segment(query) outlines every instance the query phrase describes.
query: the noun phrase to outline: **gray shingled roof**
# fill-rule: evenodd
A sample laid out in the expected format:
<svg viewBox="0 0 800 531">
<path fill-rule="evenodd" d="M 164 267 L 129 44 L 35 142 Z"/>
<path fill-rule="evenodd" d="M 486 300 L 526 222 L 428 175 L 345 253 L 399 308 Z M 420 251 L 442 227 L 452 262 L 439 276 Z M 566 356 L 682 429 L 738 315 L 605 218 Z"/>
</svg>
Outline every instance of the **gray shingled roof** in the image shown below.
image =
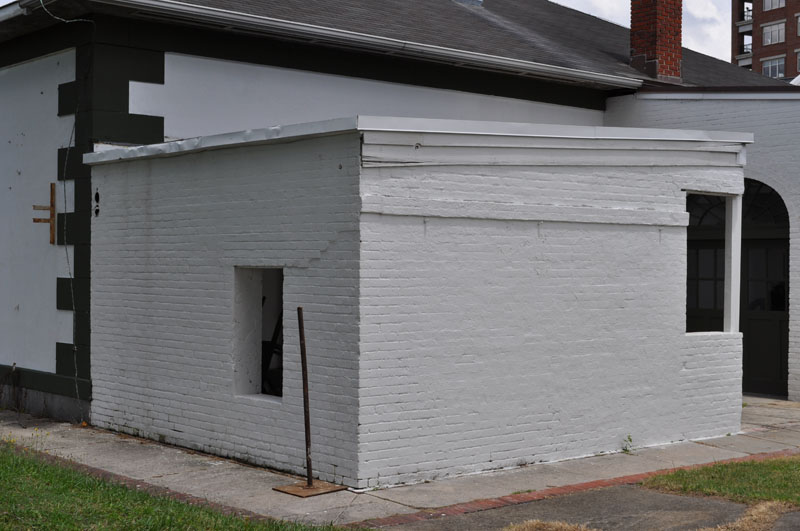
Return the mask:
<svg viewBox="0 0 800 531">
<path fill-rule="evenodd" d="M 629 29 L 546 0 L 485 0 L 482 6 L 453 0 L 282 0 L 278 2 L 258 0 L 187 0 L 195 5 L 414 42 L 594 72 L 641 79 L 646 77 L 628 64 L 629 46 Z M 710 57 L 684 49 L 683 70 L 683 84 L 703 87 L 722 86 L 785 86 L 784 82 L 773 80 Z"/>
<path fill-rule="evenodd" d="M 234 22 L 225 22 L 235 28 L 238 18 L 256 20 L 260 17 L 364 34 L 372 36 L 505 58 L 636 80 L 653 81 L 629 65 L 629 29 L 546 0 L 484 0 L 483 6 L 472 0 L 182 0 L 162 4 L 140 0 L 54 0 L 50 7 L 69 19 L 96 10 L 131 16 L 141 13 L 169 13 L 171 20 L 203 21 L 191 9 L 204 8 L 206 13 L 222 11 L 233 16 Z M 726 62 L 684 49 L 683 68 L 683 85 L 702 87 L 789 87 L 786 83 L 755 74 Z M 0 40 L 7 40 L 53 22 L 37 10 L 38 0 L 21 0 L 30 3 L 33 15 L 15 17 L 0 24 Z M 463 61 L 464 65 L 485 68 L 486 64 L 472 64 L 468 58 Z M 417 52 L 412 57 L 425 57 L 426 52 Z M 280 30 L 265 30 L 281 37 Z M 404 54 L 403 50 L 393 49 L 392 53 Z M 351 42 L 352 46 L 361 49 L 359 43 Z"/>
</svg>

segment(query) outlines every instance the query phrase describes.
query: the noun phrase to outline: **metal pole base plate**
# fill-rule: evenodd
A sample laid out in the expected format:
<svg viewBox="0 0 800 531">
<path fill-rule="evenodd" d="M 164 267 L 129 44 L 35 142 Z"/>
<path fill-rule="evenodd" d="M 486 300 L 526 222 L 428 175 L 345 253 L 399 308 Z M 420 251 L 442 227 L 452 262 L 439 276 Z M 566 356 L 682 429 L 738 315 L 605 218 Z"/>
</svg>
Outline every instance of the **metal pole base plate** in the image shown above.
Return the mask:
<svg viewBox="0 0 800 531">
<path fill-rule="evenodd" d="M 308 487 L 305 481 L 290 485 L 277 487 L 274 487 L 273 490 L 300 497 L 304 498 L 314 496 L 340 491 L 348 489 L 346 486 L 332 484 L 322 481 L 314 480 L 311 487 Z"/>
</svg>

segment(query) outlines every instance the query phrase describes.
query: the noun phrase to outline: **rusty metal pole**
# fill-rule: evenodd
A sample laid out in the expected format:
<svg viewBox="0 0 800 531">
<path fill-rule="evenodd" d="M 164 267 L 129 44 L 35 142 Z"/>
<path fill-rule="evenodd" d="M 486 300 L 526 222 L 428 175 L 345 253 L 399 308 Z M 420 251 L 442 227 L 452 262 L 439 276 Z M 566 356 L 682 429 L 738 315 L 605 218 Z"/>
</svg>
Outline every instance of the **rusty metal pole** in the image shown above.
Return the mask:
<svg viewBox="0 0 800 531">
<path fill-rule="evenodd" d="M 312 472 L 311 447 L 310 415 L 309 400 L 308 375 L 303 315 L 303 311 L 302 307 L 297 307 L 301 357 L 303 388 L 304 414 L 305 426 L 306 462 L 307 488 L 313 487 Z"/>
</svg>

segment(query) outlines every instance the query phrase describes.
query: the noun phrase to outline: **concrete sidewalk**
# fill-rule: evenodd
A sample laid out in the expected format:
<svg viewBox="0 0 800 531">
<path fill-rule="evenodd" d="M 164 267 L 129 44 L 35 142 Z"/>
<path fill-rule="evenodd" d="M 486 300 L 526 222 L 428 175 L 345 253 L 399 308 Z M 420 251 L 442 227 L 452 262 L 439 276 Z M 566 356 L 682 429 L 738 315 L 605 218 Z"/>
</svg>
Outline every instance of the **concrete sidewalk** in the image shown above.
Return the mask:
<svg viewBox="0 0 800 531">
<path fill-rule="evenodd" d="M 96 429 L 38 419 L 8 411 L 0 411 L 0 438 L 14 438 L 18 443 L 94 468 L 178 493 L 205 499 L 213 503 L 275 518 L 318 524 L 342 524 L 368 520 L 367 525 L 381 527 L 436 518 L 444 514 L 456 515 L 522 503 L 543 495 L 577 492 L 594 487 L 630 482 L 626 480 L 602 481 L 623 476 L 635 476 L 666 469 L 784 451 L 800 451 L 800 404 L 747 396 L 743 410 L 743 433 L 699 442 L 686 442 L 616 454 L 545 464 L 362 493 L 346 491 L 304 499 L 272 491 L 272 487 L 291 483 L 299 478 L 145 440 Z"/>
</svg>

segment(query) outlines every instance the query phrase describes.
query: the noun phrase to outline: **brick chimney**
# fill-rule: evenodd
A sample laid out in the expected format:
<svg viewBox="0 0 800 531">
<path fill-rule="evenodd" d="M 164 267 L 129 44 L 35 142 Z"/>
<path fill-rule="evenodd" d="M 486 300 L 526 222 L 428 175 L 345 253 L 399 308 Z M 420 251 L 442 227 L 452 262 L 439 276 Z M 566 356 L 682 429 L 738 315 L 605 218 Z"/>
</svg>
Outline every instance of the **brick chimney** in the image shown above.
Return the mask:
<svg viewBox="0 0 800 531">
<path fill-rule="evenodd" d="M 682 0 L 631 0 L 631 29 L 630 33 L 631 65 L 638 70 L 654 78 L 667 82 L 681 83 L 682 41 Z"/>
</svg>

